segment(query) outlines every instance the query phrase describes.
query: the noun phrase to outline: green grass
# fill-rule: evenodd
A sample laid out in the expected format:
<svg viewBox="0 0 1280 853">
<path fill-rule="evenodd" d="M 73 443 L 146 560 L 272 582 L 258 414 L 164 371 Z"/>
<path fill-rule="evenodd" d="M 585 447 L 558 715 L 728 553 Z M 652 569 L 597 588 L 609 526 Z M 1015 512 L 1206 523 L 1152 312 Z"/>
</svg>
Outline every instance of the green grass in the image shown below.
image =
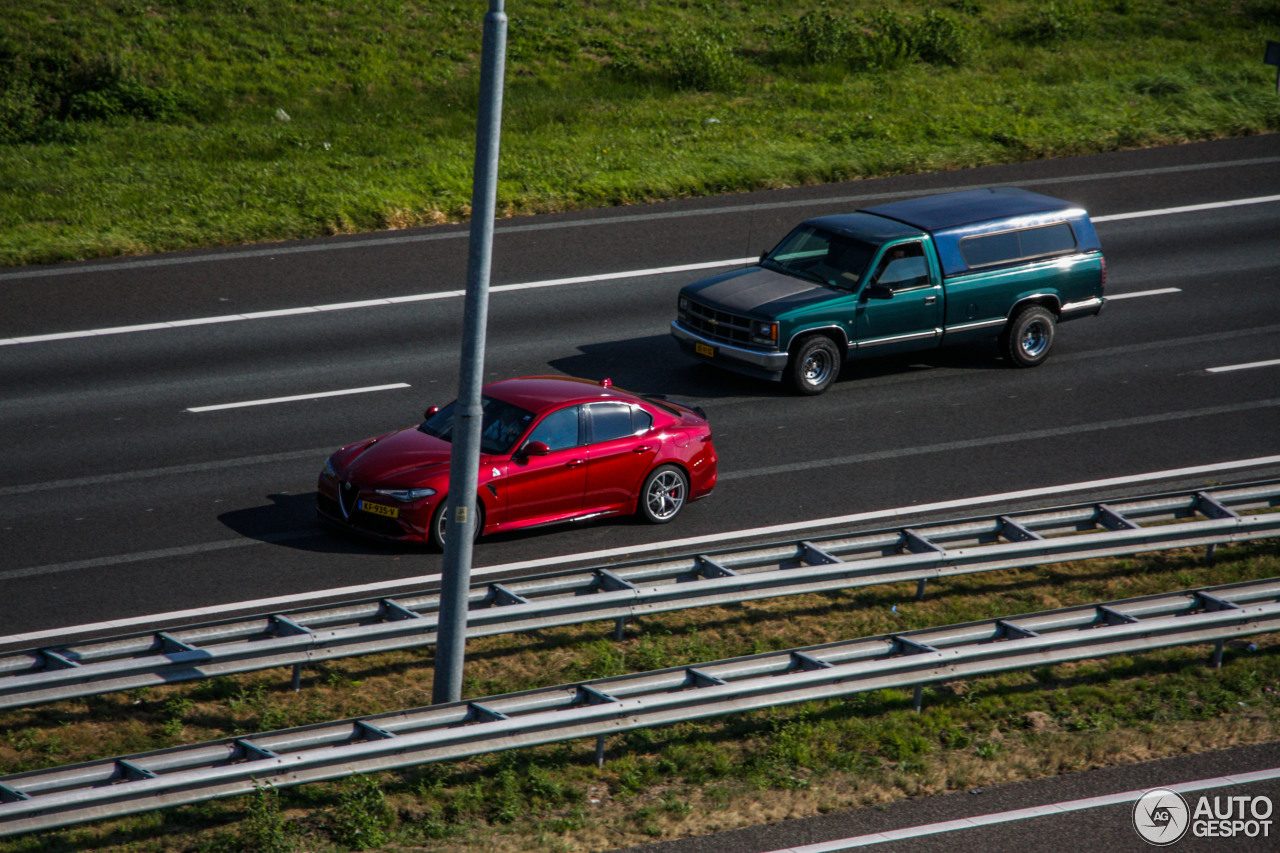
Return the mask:
<svg viewBox="0 0 1280 853">
<path fill-rule="evenodd" d="M 1280 99 L 1261 56 L 1264 39 L 1280 37 L 1280 0 L 1082 0 L 1045 4 L 1004 0 L 844 4 L 646 2 L 511 3 L 499 208 L 505 214 L 619 204 L 1059 156 L 1280 130 Z M 104 0 L 93 4 L 32 0 L 0 18 L 0 226 L 0 263 L 10 265 L 422 225 L 465 218 L 469 208 L 481 24 L 487 3 L 384 1 L 353 3 Z"/>
<path fill-rule="evenodd" d="M 1052 666 L 930 686 L 917 715 L 909 689 L 893 689 L 633 732 L 609 738 L 605 767 L 595 768 L 590 742 L 568 742 L 323 784 L 284 789 L 14 839 L 4 848 L 19 853 L 288 851 L 399 850 L 588 851 L 891 802 L 899 799 L 1280 738 L 1280 655 L 1271 636 L 1231 642 L 1220 671 L 1207 667 L 1208 646 Z M 464 694 L 470 697 L 896 631 L 1280 575 L 1280 544 L 1264 542 L 1221 549 L 1211 566 L 1195 551 L 1025 569 L 932 584 L 926 601 L 916 602 L 912 584 L 758 602 L 738 607 L 683 611 L 645 619 L 620 643 L 604 637 L 610 626 L 597 624 L 471 641 Z M 291 692 L 286 670 L 96 697 L 0 714 L 0 774 L 427 704 L 431 695 L 429 650 L 331 662 L 307 672 L 301 693 Z"/>
</svg>

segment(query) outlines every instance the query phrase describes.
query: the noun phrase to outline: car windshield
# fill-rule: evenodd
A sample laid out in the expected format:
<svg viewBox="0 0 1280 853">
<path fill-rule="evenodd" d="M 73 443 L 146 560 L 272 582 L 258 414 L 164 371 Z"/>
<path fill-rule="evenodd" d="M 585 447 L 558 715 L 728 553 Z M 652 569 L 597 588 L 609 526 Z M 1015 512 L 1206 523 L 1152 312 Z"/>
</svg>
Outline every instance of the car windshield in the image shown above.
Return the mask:
<svg viewBox="0 0 1280 853">
<path fill-rule="evenodd" d="M 533 418 L 533 413 L 509 403 L 486 396 L 482 398 L 483 416 L 481 434 L 481 448 L 484 453 L 503 454 L 509 452 L 528 427 Z M 429 435 L 452 442 L 453 420 L 456 401 L 444 407 L 421 424 L 419 430 Z"/>
<path fill-rule="evenodd" d="M 801 225 L 794 230 L 763 259 L 766 264 L 787 273 L 842 290 L 855 290 L 877 248 L 855 239 L 810 225 Z"/>
</svg>

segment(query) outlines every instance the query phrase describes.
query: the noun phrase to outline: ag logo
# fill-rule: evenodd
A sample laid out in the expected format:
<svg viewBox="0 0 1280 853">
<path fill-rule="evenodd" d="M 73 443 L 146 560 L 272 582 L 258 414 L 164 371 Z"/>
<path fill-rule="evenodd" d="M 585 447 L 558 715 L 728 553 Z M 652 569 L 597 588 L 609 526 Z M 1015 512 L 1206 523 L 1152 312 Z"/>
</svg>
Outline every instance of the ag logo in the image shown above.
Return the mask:
<svg viewBox="0 0 1280 853">
<path fill-rule="evenodd" d="M 1178 793 L 1165 789 L 1156 789 L 1146 793 L 1135 803 L 1132 814 L 1132 821 L 1137 832 L 1147 842 L 1157 846 L 1166 846 L 1175 843 L 1185 835 L 1189 826 L 1189 809 L 1184 799 Z"/>
</svg>

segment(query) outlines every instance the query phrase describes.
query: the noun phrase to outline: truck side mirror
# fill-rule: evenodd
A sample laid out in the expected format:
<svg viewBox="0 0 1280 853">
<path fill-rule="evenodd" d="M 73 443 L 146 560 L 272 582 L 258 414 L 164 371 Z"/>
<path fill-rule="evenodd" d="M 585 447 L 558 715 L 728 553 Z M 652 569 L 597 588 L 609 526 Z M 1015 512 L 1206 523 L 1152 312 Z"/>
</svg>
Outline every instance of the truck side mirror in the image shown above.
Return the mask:
<svg viewBox="0 0 1280 853">
<path fill-rule="evenodd" d="M 874 283 L 868 285 L 864 291 L 866 299 L 892 299 L 894 295 L 894 289 L 888 286 Z"/>
</svg>

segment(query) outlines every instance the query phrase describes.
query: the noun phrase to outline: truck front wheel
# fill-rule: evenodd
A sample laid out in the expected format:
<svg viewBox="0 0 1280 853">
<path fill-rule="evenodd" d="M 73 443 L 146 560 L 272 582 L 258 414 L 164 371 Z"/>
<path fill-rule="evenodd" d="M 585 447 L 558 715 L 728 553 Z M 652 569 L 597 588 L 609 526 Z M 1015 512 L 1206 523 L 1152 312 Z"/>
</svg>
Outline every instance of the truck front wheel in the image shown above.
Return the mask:
<svg viewBox="0 0 1280 853">
<path fill-rule="evenodd" d="M 1054 338 L 1055 326 L 1055 317 L 1049 310 L 1039 305 L 1030 305 L 1020 310 L 1010 321 L 1001 338 L 1001 350 L 1017 367 L 1034 367 L 1043 362 L 1048 356 Z"/>
<path fill-rule="evenodd" d="M 801 341 L 788 363 L 788 376 L 790 383 L 795 390 L 804 395 L 815 395 L 823 393 L 839 374 L 842 362 L 839 350 L 831 339 L 823 335 L 814 335 Z"/>
</svg>

